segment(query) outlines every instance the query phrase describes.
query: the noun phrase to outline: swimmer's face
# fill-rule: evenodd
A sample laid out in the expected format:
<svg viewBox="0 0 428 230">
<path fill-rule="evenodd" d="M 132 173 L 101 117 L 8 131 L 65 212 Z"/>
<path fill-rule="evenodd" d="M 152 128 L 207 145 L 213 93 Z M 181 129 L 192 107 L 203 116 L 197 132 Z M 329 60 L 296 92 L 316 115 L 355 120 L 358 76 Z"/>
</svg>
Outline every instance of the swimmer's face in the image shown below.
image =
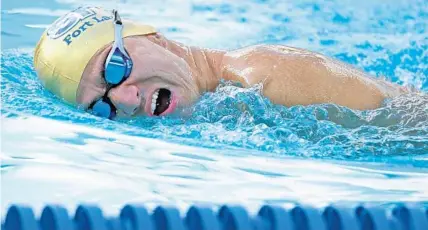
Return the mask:
<svg viewBox="0 0 428 230">
<path fill-rule="evenodd" d="M 190 68 L 184 60 L 163 47 L 142 36 L 124 38 L 124 46 L 133 62 L 133 67 L 130 76 L 123 82 L 109 91 L 108 96 L 117 109 L 117 117 L 144 116 L 163 116 L 174 112 L 177 108 L 187 106 L 193 103 L 199 95 L 196 83 L 192 76 Z M 85 109 L 89 107 L 92 102 L 101 98 L 105 93 L 107 86 L 103 76 L 104 67 L 105 61 L 111 49 L 111 45 L 103 48 L 92 57 L 84 71 L 77 93 L 77 103 Z"/>
</svg>

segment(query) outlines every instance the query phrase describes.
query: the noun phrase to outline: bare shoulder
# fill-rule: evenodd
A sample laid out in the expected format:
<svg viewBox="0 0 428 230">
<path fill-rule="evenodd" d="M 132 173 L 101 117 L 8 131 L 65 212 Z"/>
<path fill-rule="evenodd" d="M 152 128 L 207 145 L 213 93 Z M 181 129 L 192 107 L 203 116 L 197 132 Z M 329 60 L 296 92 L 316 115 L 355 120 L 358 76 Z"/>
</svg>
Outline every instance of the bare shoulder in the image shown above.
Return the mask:
<svg viewBox="0 0 428 230">
<path fill-rule="evenodd" d="M 256 46 L 244 48 L 242 52 L 245 53 L 243 60 L 252 59 L 254 63 L 258 63 L 264 65 L 270 65 L 281 64 L 289 66 L 287 67 L 283 66 L 282 71 L 290 71 L 294 74 L 306 72 L 313 76 L 315 75 L 319 76 L 324 73 L 333 78 L 343 79 L 346 78 L 359 81 L 376 86 L 385 96 L 390 97 L 399 95 L 411 91 L 405 87 L 402 87 L 389 81 L 372 76 L 365 72 L 361 69 L 328 56 L 320 53 L 304 49 L 282 45 L 258 45 Z"/>
<path fill-rule="evenodd" d="M 359 68 L 353 66 L 322 54 L 299 48 L 280 45 L 255 45 L 231 51 L 225 54 L 223 61 L 223 67 L 222 74 L 224 78 L 241 82 L 245 86 L 249 86 L 260 83 L 263 83 L 263 93 L 276 103 L 287 105 L 294 105 L 298 104 L 303 105 L 319 103 L 333 103 L 359 109 L 376 108 L 384 98 L 399 95 L 403 91 L 396 85 L 370 76 Z"/>
<path fill-rule="evenodd" d="M 222 76 L 226 79 L 240 82 L 245 86 L 249 86 L 260 83 L 264 80 L 266 75 L 270 75 L 272 72 L 271 66 L 281 66 L 284 61 L 280 54 L 271 45 L 255 45 L 229 51 L 224 55 L 222 63 Z"/>
<path fill-rule="evenodd" d="M 258 44 L 260 45 L 254 45 L 241 48 L 233 50 L 227 52 L 225 56 L 229 58 L 234 58 L 236 59 L 241 58 L 256 57 L 256 58 L 260 55 L 269 55 L 292 56 L 307 56 L 305 57 L 311 56 L 319 58 L 324 58 L 324 56 L 318 53 L 310 51 L 305 49 L 288 46 L 282 45 Z"/>
<path fill-rule="evenodd" d="M 292 75 L 293 78 L 298 78 L 305 76 L 304 72 L 308 72 L 311 69 L 325 69 L 324 67 L 328 61 L 326 57 L 320 54 L 303 49 L 282 45 L 275 45 L 261 44 L 241 48 L 227 52 L 224 56 L 223 61 L 223 75 L 227 78 L 236 79 L 240 80 L 244 79 L 246 83 L 250 85 L 258 83 L 267 79 L 287 78 Z"/>
<path fill-rule="evenodd" d="M 321 54 L 304 49 L 281 45 L 274 45 L 262 44 L 260 45 L 254 45 L 230 51 L 225 54 L 223 61 L 226 67 L 230 69 L 246 69 L 248 73 L 249 68 L 253 70 L 254 73 L 255 69 L 260 74 L 280 71 L 284 73 L 294 73 L 303 71 L 309 67 L 319 69 L 329 65 L 333 64 L 333 61 Z"/>
</svg>

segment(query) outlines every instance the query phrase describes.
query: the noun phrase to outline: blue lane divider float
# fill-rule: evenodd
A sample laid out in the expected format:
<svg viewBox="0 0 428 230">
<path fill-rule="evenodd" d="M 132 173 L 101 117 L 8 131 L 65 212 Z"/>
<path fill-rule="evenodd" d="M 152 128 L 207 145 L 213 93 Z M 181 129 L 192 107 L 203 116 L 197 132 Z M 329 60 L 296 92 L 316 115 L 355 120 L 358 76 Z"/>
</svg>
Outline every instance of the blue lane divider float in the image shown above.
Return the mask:
<svg viewBox="0 0 428 230">
<path fill-rule="evenodd" d="M 77 206 L 74 216 L 70 216 L 68 212 L 64 207 L 57 205 L 48 205 L 44 207 L 39 218 L 35 216 L 32 208 L 24 205 L 14 205 L 10 206 L 2 223 L 2 229 L 7 230 L 428 230 L 428 208 L 423 206 L 399 204 L 386 207 L 361 205 L 353 207 L 346 207 L 330 205 L 321 209 L 297 205 L 288 209 L 280 207 L 267 205 L 261 207 L 258 213 L 251 216 L 244 207 L 224 205 L 217 211 L 207 207 L 191 206 L 183 217 L 175 207 L 158 206 L 151 213 L 143 205 L 125 205 L 120 211 L 119 216 L 105 216 L 100 208 L 95 205 L 81 205 Z"/>
</svg>

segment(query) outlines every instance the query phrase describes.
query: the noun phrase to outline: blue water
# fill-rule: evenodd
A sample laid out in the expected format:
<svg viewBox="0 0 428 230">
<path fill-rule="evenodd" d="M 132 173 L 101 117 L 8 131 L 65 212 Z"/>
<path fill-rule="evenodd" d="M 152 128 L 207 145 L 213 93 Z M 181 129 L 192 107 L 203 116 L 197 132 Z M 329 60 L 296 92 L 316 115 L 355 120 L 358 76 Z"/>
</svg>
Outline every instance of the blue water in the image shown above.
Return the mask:
<svg viewBox="0 0 428 230">
<path fill-rule="evenodd" d="M 118 8 L 123 16 L 154 25 L 169 38 L 189 44 L 213 48 L 232 49 L 259 43 L 282 44 L 310 49 L 344 61 L 364 70 L 375 76 L 415 88 L 418 92 L 385 101 L 381 108 L 362 112 L 331 104 L 287 107 L 275 105 L 260 95 L 258 88 L 244 89 L 229 82 L 223 82 L 215 92 L 205 93 L 195 106 L 188 108 L 188 117 L 141 118 L 132 120 L 110 121 L 92 116 L 64 104 L 40 85 L 32 66 L 32 52 L 39 37 L 48 24 L 66 12 L 86 2 L 84 1 L 22 1 L 2 1 L 1 80 L 1 207 L 2 211 L 11 203 L 26 203 L 40 208 L 47 202 L 59 202 L 72 210 L 78 202 L 97 202 L 109 212 L 114 212 L 126 202 L 141 202 L 150 207 L 164 203 L 175 205 L 183 209 L 194 203 L 212 204 L 239 203 L 255 211 L 263 202 L 284 205 L 295 202 L 323 205 L 330 202 L 349 203 L 359 202 L 428 201 L 428 5 L 426 1 L 348 1 L 250 1 L 186 0 L 139 1 L 135 0 L 109 1 L 96 0 L 91 3 Z"/>
</svg>

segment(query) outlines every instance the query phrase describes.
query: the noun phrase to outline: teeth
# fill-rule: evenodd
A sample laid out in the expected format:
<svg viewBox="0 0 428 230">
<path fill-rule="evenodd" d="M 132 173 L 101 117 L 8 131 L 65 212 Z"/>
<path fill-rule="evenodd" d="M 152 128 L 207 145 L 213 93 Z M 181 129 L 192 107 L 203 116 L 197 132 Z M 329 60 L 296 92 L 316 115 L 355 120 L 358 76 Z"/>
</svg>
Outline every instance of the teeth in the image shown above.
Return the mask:
<svg viewBox="0 0 428 230">
<path fill-rule="evenodd" d="M 152 97 L 151 108 L 151 112 L 153 115 L 156 108 L 156 102 L 158 97 L 159 91 L 159 89 L 155 91 Z"/>
</svg>

